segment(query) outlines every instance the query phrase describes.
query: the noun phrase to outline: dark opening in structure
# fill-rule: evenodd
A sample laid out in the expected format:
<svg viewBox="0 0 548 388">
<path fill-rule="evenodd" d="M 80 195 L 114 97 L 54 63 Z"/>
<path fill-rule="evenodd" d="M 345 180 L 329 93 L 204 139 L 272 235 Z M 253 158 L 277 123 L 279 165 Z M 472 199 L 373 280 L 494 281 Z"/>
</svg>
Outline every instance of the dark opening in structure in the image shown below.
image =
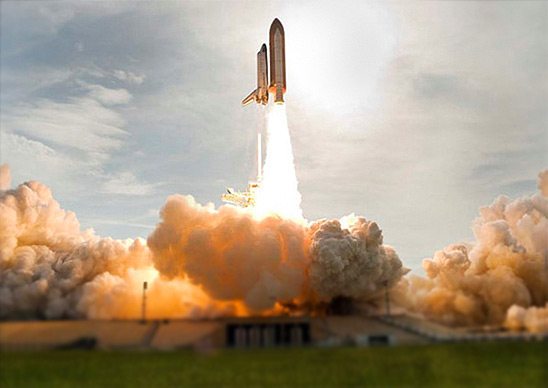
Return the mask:
<svg viewBox="0 0 548 388">
<path fill-rule="evenodd" d="M 296 346 L 302 346 L 310 343 L 310 325 L 306 322 L 300 322 L 298 323 L 267 323 L 261 324 L 241 323 L 231 323 L 226 326 L 226 334 L 227 346 L 240 348 L 257 347 Z"/>
<path fill-rule="evenodd" d="M 390 337 L 387 335 L 384 334 L 380 335 L 370 335 L 368 339 L 369 341 L 369 345 L 372 346 L 385 346 L 390 344 Z"/>
<path fill-rule="evenodd" d="M 327 308 L 327 315 L 350 315 L 354 313 L 354 301 L 352 298 L 339 296 L 333 299 L 329 304 Z"/>
</svg>

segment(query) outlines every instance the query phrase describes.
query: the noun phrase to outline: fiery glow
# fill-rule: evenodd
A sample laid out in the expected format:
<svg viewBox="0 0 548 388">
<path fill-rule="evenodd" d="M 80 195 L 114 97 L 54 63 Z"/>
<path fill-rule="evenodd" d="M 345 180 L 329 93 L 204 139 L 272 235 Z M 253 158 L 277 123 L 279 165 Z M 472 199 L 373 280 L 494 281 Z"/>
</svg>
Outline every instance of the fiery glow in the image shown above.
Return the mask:
<svg viewBox="0 0 548 388">
<path fill-rule="evenodd" d="M 339 220 L 342 229 L 350 229 L 350 227 L 356 223 L 358 218 L 354 213 L 353 213 L 343 217 Z"/>
<path fill-rule="evenodd" d="M 273 213 L 277 214 L 284 218 L 296 220 L 304 220 L 301 208 L 301 196 L 298 190 L 298 184 L 296 176 L 285 105 L 279 105 L 273 104 L 270 109 L 267 116 L 267 154 L 263 174 L 263 179 L 256 196 L 255 215 L 261 218 Z"/>
</svg>

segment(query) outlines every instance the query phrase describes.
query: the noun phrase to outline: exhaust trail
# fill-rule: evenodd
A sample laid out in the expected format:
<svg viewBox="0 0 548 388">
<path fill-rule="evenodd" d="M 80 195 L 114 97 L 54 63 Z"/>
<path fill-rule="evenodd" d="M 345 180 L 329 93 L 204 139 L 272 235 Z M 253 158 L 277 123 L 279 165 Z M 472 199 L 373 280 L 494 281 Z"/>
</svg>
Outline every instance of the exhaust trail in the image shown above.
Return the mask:
<svg viewBox="0 0 548 388">
<path fill-rule="evenodd" d="M 261 218 L 273 214 L 277 214 L 282 217 L 304 222 L 301 206 L 301 195 L 298 190 L 298 183 L 295 170 L 294 161 L 285 105 L 272 105 L 267 115 L 267 149 L 262 181 L 257 193 L 254 213 Z"/>
</svg>

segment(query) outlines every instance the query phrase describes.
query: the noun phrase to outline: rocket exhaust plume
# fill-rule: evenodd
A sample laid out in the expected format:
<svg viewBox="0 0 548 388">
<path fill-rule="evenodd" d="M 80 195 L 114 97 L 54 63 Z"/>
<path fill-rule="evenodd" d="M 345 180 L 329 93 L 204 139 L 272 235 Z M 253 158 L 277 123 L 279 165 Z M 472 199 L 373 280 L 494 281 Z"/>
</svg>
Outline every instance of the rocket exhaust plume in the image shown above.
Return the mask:
<svg viewBox="0 0 548 388">
<path fill-rule="evenodd" d="M 267 47 L 264 43 L 257 55 L 257 89 L 243 100 L 242 105 L 245 106 L 254 100 L 259 104 L 267 105 L 269 93 L 274 95 L 274 105 L 270 107 L 267 116 L 267 155 L 263 178 L 261 165 L 258 166 L 258 182 L 248 184 L 249 191 L 242 193 L 229 189 L 227 194 L 222 197 L 225 202 L 248 206 L 253 206 L 254 214 L 260 218 L 273 214 L 290 219 L 304 221 L 300 206 L 301 198 L 297 188 L 297 181 L 283 95 L 286 91 L 285 46 L 285 34 L 281 22 L 276 18 L 271 25 L 269 34 L 270 52 L 270 84 L 268 85 Z M 261 146 L 259 141 L 258 154 L 261 154 Z"/>
<path fill-rule="evenodd" d="M 301 208 L 301 196 L 299 192 L 295 169 L 285 105 L 272 105 L 267 115 L 267 149 L 262 181 L 257 193 L 254 211 L 256 215 L 263 217 L 275 213 L 282 217 L 297 220 L 304 220 Z"/>
</svg>

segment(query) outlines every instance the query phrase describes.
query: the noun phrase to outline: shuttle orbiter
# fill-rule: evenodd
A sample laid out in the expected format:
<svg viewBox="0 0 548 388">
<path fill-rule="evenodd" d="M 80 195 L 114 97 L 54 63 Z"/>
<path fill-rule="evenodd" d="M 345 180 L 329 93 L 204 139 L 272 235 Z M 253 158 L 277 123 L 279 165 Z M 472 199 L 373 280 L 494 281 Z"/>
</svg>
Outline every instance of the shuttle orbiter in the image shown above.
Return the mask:
<svg viewBox="0 0 548 388">
<path fill-rule="evenodd" d="M 260 50 L 257 54 L 257 88 L 252 92 L 242 101 L 242 105 L 244 106 L 248 104 L 254 100 L 259 104 L 267 105 L 268 99 L 268 74 L 267 55 L 267 49 L 265 44 L 263 44 Z"/>
</svg>

